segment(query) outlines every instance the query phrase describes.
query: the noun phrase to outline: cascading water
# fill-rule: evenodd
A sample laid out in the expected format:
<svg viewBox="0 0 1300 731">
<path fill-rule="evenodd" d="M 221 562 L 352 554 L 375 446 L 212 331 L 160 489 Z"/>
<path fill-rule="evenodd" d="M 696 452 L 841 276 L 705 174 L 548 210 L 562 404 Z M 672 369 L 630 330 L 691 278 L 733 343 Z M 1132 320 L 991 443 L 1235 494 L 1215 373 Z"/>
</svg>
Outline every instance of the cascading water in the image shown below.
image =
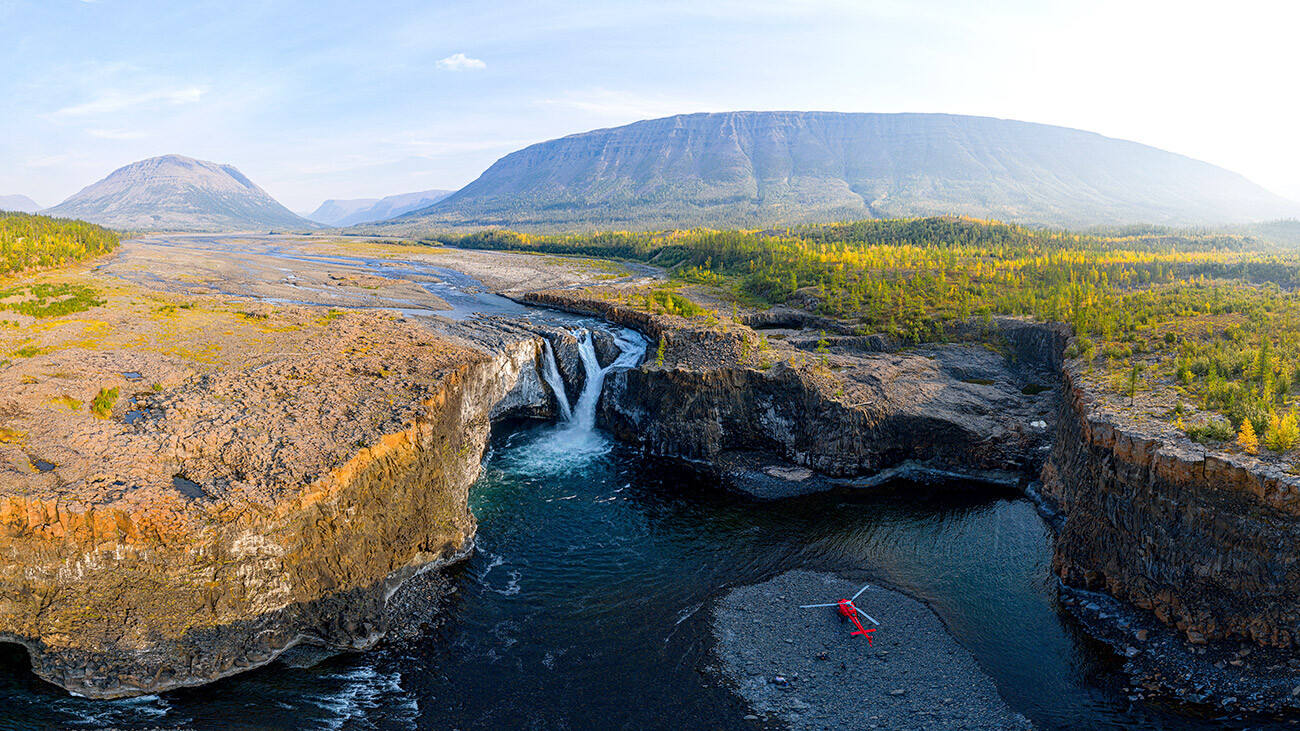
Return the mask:
<svg viewBox="0 0 1300 731">
<path fill-rule="evenodd" d="M 542 376 L 556 396 L 560 419 L 553 429 L 542 433 L 531 445 L 517 452 L 518 467 L 542 473 L 565 472 L 585 465 L 592 459 L 609 452 L 609 441 L 595 429 L 595 414 L 605 378 L 611 371 L 635 367 L 644 355 L 647 341 L 635 331 L 623 330 L 616 335 L 615 342 L 621 353 L 605 368 L 600 365 L 592 332 L 587 328 L 572 331 L 578 341 L 578 349 L 586 377 L 582 390 L 573 406 L 569 404 L 564 383 L 560 375 L 553 347 L 548 340 L 543 346 Z"/>
<path fill-rule="evenodd" d="M 553 348 L 549 340 L 543 339 L 543 347 L 544 355 L 542 371 L 542 376 L 555 394 L 560 415 L 562 421 L 569 421 L 572 417 L 572 411 L 568 401 L 565 385 L 559 373 Z"/>
<path fill-rule="evenodd" d="M 631 330 L 621 334 L 615 339 L 621 353 L 610 365 L 603 368 L 600 366 L 591 331 L 583 329 L 577 333 L 579 354 L 583 362 L 586 375 L 586 381 L 572 414 L 571 425 L 573 429 L 588 432 L 594 428 L 595 412 L 605 377 L 611 370 L 634 367 L 644 355 L 646 341 Z"/>
</svg>

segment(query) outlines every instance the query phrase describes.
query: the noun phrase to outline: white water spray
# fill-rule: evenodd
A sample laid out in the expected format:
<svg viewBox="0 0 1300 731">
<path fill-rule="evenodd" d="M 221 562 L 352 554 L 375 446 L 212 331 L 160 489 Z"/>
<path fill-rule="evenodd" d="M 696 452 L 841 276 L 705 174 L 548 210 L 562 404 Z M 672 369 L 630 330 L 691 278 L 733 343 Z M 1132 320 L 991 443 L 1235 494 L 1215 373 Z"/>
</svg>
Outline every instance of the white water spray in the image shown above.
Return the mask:
<svg viewBox="0 0 1300 731">
<path fill-rule="evenodd" d="M 543 378 L 555 394 L 562 421 L 569 421 L 572 417 L 572 411 L 568 401 L 565 385 L 559 373 L 555 353 L 549 340 L 543 338 L 543 347 L 544 353 L 542 373 Z"/>
<path fill-rule="evenodd" d="M 586 328 L 574 331 L 586 376 L 582 390 L 574 404 L 569 404 L 553 348 L 548 341 L 543 346 L 542 376 L 556 396 L 560 418 L 557 425 L 526 448 L 515 451 L 515 457 L 520 463 L 514 468 L 535 474 L 561 472 L 580 467 L 609 450 L 609 442 L 595 430 L 595 414 L 606 376 L 612 371 L 636 366 L 644 355 L 647 341 L 634 331 L 626 330 L 615 336 L 620 355 L 609 365 L 601 368 L 596 351 L 593 334 Z"/>
<path fill-rule="evenodd" d="M 583 389 L 574 408 L 571 421 L 573 428 L 579 431 L 590 431 L 594 427 L 596 407 L 601 393 L 606 375 L 613 370 L 634 367 L 644 354 L 645 341 L 637 335 L 622 334 L 615 340 L 621 354 L 608 366 L 601 368 L 596 351 L 592 333 L 585 329 L 577 333 L 579 353 L 584 365 L 586 377 Z"/>
</svg>

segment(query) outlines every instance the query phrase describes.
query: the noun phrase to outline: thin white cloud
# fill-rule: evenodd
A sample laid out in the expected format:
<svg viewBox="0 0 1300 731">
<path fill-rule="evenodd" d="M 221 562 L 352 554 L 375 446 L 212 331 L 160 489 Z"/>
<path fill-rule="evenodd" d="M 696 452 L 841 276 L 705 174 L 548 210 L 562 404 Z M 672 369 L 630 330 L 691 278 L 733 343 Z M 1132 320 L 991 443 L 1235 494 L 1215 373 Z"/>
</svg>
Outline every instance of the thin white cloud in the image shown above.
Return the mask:
<svg viewBox="0 0 1300 731">
<path fill-rule="evenodd" d="M 129 140 L 142 139 L 147 136 L 143 131 L 137 130 L 107 129 L 87 129 L 86 132 L 89 136 L 99 139 L 114 140 Z"/>
<path fill-rule="evenodd" d="M 648 95 L 597 88 L 592 90 L 565 92 L 562 97 L 538 100 L 536 104 L 577 110 L 602 117 L 622 119 L 640 119 L 669 116 L 676 114 L 706 111 L 717 111 L 721 109 L 718 105 L 659 95 Z"/>
<path fill-rule="evenodd" d="M 114 90 L 109 90 L 86 102 L 62 108 L 52 113 L 50 117 L 63 119 L 116 113 L 140 107 L 155 106 L 176 106 L 200 102 L 205 90 L 196 86 L 176 89 L 165 89 L 134 93 L 126 93 Z"/>
<path fill-rule="evenodd" d="M 482 60 L 469 57 L 462 53 L 456 53 L 437 62 L 437 68 L 440 70 L 452 71 L 473 70 L 481 70 L 486 68 L 486 63 Z"/>
</svg>

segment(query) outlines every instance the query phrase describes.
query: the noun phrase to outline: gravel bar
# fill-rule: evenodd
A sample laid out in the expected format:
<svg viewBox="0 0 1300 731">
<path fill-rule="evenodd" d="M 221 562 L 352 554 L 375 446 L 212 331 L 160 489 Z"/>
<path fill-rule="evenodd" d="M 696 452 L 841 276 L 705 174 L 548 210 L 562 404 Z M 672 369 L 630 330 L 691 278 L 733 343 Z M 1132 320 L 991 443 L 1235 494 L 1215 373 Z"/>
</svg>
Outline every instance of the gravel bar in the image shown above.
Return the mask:
<svg viewBox="0 0 1300 731">
<path fill-rule="evenodd" d="M 757 728 L 778 720 L 794 731 L 817 729 L 980 729 L 1033 729 L 1033 724 L 1005 704 L 991 679 L 925 604 L 897 592 L 872 585 L 855 603 L 881 623 L 871 647 L 864 638 L 848 635 L 852 627 L 834 608 L 800 609 L 799 605 L 831 602 L 854 595 L 863 586 L 830 574 L 794 570 L 761 584 L 734 589 L 716 605 L 712 618 L 720 669 L 754 711 L 745 718 Z"/>
</svg>

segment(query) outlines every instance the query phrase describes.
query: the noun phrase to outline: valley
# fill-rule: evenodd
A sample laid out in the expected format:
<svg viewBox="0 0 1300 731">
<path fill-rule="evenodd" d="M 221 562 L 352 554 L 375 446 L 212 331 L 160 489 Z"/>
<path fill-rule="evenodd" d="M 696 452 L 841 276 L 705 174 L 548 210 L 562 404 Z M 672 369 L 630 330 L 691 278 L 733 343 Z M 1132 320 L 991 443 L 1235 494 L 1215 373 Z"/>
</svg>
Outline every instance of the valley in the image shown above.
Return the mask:
<svg viewBox="0 0 1300 731">
<path fill-rule="evenodd" d="M 174 235 L 130 239 L 111 258 L 28 276 L 25 286 L 89 287 L 96 295 L 80 311 L 54 315 L 5 313 L 6 407 L 5 550 L 24 571 L 5 578 L 5 637 L 26 646 L 37 673 L 82 695 L 115 698 L 201 684 L 271 663 L 279 674 L 313 651 L 438 642 L 398 612 L 411 591 L 435 614 L 453 598 L 446 580 L 470 592 L 480 579 L 443 564 L 497 549 L 475 541 L 485 514 L 471 508 L 481 468 L 490 423 L 522 416 L 555 419 L 578 402 L 586 378 L 573 328 L 631 327 L 648 339 L 644 362 L 613 370 L 586 403 L 601 430 L 552 454 L 542 432 L 504 430 L 514 477 L 532 486 L 550 469 L 577 480 L 612 453 L 661 462 L 740 511 L 849 500 L 869 512 L 886 500 L 904 505 L 948 495 L 1012 496 L 1018 529 L 1042 536 L 1029 573 L 1043 616 L 1084 637 L 1078 622 L 1097 622 L 1071 588 L 1104 590 L 1130 603 L 1144 634 L 1114 640 L 1155 703 L 1192 699 L 1242 715 L 1288 706 L 1290 629 L 1284 603 L 1240 605 L 1234 595 L 1290 591 L 1269 561 L 1285 560 L 1294 477 L 1260 470 L 1219 448 L 1212 459 L 1132 410 L 1083 357 L 1068 328 L 1001 313 L 946 324 L 946 339 L 857 334 L 852 322 L 816 314 L 816 305 L 761 305 L 736 294 L 745 284 L 679 259 L 669 271 L 635 261 L 614 262 L 554 252 L 514 253 L 317 237 Z M 1040 728 L 1066 728 L 1093 713 L 1196 729 L 1197 705 L 1168 716 L 1114 705 L 1125 676 L 1114 668 L 1070 691 L 1109 700 L 1080 717 L 1057 715 L 1062 699 L 1029 702 L 1014 674 L 992 673 L 999 693 Z M 880 567 L 861 574 L 922 597 L 951 627 L 961 614 L 923 575 Z M 1258 579 L 1243 585 L 1185 582 L 1193 550 L 1221 553 Z M 984 633 L 956 630 L 985 667 L 1025 668 L 1029 654 L 1012 661 Z M 851 563 L 807 561 L 792 557 L 719 586 L 770 580 L 792 567 L 847 572 Z M 824 714 L 745 692 L 741 696 L 795 725 Z M 1236 672 L 1213 666 L 1226 648 L 1257 646 L 1262 654 Z M 1110 523 L 1110 508 L 1092 495 L 1099 484 L 1146 527 Z M 1235 474 L 1231 497 L 1203 485 L 1196 466 L 1214 459 L 1215 475 Z M 1159 504 L 1215 518 L 1188 532 Z M 757 689 L 741 664 L 716 681 L 724 687 Z M 1228 535 L 1257 535 L 1259 552 L 1214 545 Z M 614 340 L 601 334 L 591 355 L 612 364 Z M 691 601 L 691 616 L 722 597 L 706 589 Z M 1193 680 L 1160 676 L 1175 655 Z M 1151 505 L 1136 486 L 1157 483 L 1167 494 Z M 692 641 L 711 646 L 701 612 Z M 1270 684 L 1258 684 L 1256 662 L 1269 662 Z M 1067 583 L 1061 599 L 1047 579 L 1053 571 Z M 594 564 L 590 581 L 617 580 Z M 1094 645 L 1097 663 L 1121 663 Z M 714 710 L 741 702 L 725 691 Z M 411 691 L 389 689 L 396 704 Z M 1213 650 L 1198 666 L 1198 647 Z"/>
<path fill-rule="evenodd" d="M 1300 727 L 1300 160 L 1290 73 L 1300 9 L 1283 3 L 765 2 L 698 1 L 137 3 L 16 0 L 2 5 L 0 152 L 0 731 L 677 731 L 1270 731 Z"/>
</svg>

